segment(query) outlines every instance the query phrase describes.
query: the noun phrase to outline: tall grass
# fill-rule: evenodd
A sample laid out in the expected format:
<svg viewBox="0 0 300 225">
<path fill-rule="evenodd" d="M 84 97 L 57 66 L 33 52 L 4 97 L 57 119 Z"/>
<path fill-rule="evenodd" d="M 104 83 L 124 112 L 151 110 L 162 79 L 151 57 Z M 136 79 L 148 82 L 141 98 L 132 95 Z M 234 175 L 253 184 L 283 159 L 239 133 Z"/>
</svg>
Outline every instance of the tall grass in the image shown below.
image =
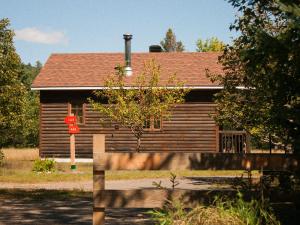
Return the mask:
<svg viewBox="0 0 300 225">
<path fill-rule="evenodd" d="M 206 206 L 200 205 L 191 210 L 185 210 L 183 204 L 177 201 L 168 202 L 164 208 L 159 210 L 153 210 L 149 212 L 156 224 L 163 225 L 237 225 L 280 225 L 280 222 L 276 218 L 267 202 L 264 202 L 256 200 L 252 200 L 248 202 L 244 200 L 242 194 L 238 193 L 235 199 L 226 199 L 217 197 L 211 206 Z"/>
<path fill-rule="evenodd" d="M 6 161 L 17 160 L 23 160 L 21 161 L 28 160 L 35 160 L 39 158 L 39 149 L 35 148 L 20 148 L 22 149 L 14 148 L 6 148 L 1 150 L 4 154 L 5 158 Z"/>
</svg>

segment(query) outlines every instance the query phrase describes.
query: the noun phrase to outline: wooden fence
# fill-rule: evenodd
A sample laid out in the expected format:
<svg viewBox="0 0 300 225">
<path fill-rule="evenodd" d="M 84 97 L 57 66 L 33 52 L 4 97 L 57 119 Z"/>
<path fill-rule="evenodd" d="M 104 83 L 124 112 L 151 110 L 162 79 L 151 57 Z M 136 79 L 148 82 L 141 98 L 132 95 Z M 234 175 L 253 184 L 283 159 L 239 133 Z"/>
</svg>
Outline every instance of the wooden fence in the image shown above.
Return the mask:
<svg viewBox="0 0 300 225">
<path fill-rule="evenodd" d="M 148 208 L 161 207 L 166 203 L 166 199 L 174 198 L 181 196 L 183 202 L 187 207 L 191 207 L 200 201 L 204 201 L 207 196 L 207 191 L 153 189 L 135 190 L 105 190 L 105 171 L 108 170 L 201 170 L 205 169 L 218 170 L 224 169 L 229 170 L 259 169 L 272 170 L 289 170 L 294 171 L 299 169 L 300 162 L 300 158 L 292 155 L 284 155 L 252 154 L 196 153 L 174 153 L 170 152 L 150 153 L 111 153 L 105 152 L 105 135 L 99 134 L 93 135 L 93 156 L 94 160 L 93 167 L 93 225 L 102 225 L 105 221 L 105 208 Z M 210 191 L 210 195 L 215 194 Z"/>
</svg>

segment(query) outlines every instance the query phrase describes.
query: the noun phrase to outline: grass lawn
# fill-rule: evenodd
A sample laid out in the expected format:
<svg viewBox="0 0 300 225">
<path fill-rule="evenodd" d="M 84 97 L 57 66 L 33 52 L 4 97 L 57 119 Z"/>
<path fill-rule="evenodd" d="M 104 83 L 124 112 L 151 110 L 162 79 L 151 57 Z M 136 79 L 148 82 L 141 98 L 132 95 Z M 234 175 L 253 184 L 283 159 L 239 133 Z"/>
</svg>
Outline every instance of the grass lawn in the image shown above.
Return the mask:
<svg viewBox="0 0 300 225">
<path fill-rule="evenodd" d="M 92 163 L 77 163 L 77 171 L 74 173 L 71 172 L 69 163 L 56 163 L 56 172 L 50 173 L 36 173 L 32 171 L 34 160 L 38 158 L 38 149 L 16 149 L 12 148 L 10 149 L 4 149 L 3 151 L 5 155 L 5 163 L 3 167 L 0 167 L 0 182 L 27 183 L 35 183 L 58 182 L 67 181 L 71 182 L 82 181 L 92 181 Z M 134 179 L 153 178 L 170 178 L 170 171 L 106 171 L 106 180 Z M 211 170 L 193 171 L 183 170 L 185 171 L 171 171 L 178 176 L 176 177 L 195 176 L 235 176 L 240 177 L 245 172 L 240 170 L 231 171 L 227 170 L 221 170 L 215 171 Z M 253 171 L 254 177 L 259 175 L 258 171 Z"/>
<path fill-rule="evenodd" d="M 196 176 L 203 177 L 212 177 L 217 176 L 215 177 L 224 176 L 228 176 L 241 177 L 244 173 L 244 177 L 246 174 L 241 170 L 236 170 L 232 171 L 228 170 L 216 170 L 218 171 L 210 170 L 205 170 L 191 171 L 187 170 L 175 171 L 167 171 L 161 170 L 163 171 L 107 171 L 106 174 L 106 179 L 109 180 L 130 179 L 156 178 L 169 178 L 170 176 L 170 172 L 171 172 L 177 175 L 177 177 L 198 177 Z M 257 176 L 259 175 L 258 171 L 253 171 L 253 176 Z"/>
<path fill-rule="evenodd" d="M 41 183 L 52 182 L 73 181 L 71 182 L 81 181 L 92 180 L 92 164 L 88 163 L 82 163 L 78 164 L 78 169 L 76 173 L 72 173 L 70 169 L 70 164 L 66 163 L 57 163 L 56 172 L 50 173 L 37 173 L 32 171 L 33 165 L 33 161 L 28 161 L 10 160 L 12 161 L 5 162 L 4 166 L 0 170 L 0 182 L 4 182 L 27 183 Z"/>
<path fill-rule="evenodd" d="M 56 172 L 50 173 L 37 173 L 32 171 L 33 165 L 33 161 L 25 160 L 26 161 L 14 160 L 9 161 L 5 162 L 4 166 L 0 168 L 0 182 L 28 183 L 35 183 L 58 182 L 67 181 L 71 182 L 82 181 L 92 181 L 92 163 L 77 163 L 77 170 L 75 173 L 71 172 L 69 163 L 57 163 L 56 168 Z M 106 171 L 106 179 L 109 180 L 132 179 L 155 178 L 170 178 L 170 171 Z M 243 173 L 243 171 L 233 171 L 223 170 L 215 171 L 209 170 L 195 171 L 191 171 L 185 170 L 183 171 L 171 171 L 178 176 L 176 177 L 195 176 L 236 176 L 240 177 Z M 259 174 L 257 171 L 254 171 L 254 176 Z"/>
</svg>

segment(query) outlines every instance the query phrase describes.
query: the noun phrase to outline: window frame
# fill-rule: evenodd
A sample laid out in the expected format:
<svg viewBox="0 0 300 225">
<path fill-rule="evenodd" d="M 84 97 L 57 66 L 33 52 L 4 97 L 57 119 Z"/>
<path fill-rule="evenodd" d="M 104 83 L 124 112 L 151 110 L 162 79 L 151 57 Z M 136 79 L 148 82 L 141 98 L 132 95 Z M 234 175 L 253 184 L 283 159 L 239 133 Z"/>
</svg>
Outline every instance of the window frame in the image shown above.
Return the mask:
<svg viewBox="0 0 300 225">
<path fill-rule="evenodd" d="M 156 128 L 154 127 L 155 123 L 155 116 L 151 116 L 149 120 L 146 121 L 150 121 L 150 127 L 148 128 L 143 127 L 143 130 L 146 131 L 152 131 L 156 132 L 158 131 L 162 131 L 163 125 L 163 121 L 162 116 L 159 117 L 160 123 L 160 128 Z"/>
<path fill-rule="evenodd" d="M 82 122 L 79 122 L 76 115 L 73 116 L 76 116 L 76 124 L 79 125 L 85 125 L 86 123 L 86 103 L 70 102 L 68 102 L 68 115 L 74 114 L 72 113 L 73 105 L 78 105 L 80 106 L 81 104 L 82 108 Z"/>
</svg>

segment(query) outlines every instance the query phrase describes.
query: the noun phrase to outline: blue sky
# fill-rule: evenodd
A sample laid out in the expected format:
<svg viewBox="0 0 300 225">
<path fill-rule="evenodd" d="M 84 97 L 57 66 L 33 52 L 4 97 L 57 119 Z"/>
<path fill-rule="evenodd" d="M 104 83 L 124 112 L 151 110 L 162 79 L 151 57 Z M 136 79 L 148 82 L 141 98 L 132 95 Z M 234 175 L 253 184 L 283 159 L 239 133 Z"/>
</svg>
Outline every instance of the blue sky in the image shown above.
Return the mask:
<svg viewBox="0 0 300 225">
<path fill-rule="evenodd" d="M 195 41 L 199 38 L 204 39 L 215 36 L 227 43 L 231 43 L 231 38 L 237 34 L 229 32 L 229 26 L 234 20 L 236 12 L 229 3 L 223 0 L 102 0 L 0 0 L 0 18 L 9 18 L 11 22 L 11 28 L 16 31 L 15 46 L 24 63 L 34 63 L 39 59 L 43 64 L 51 53 L 72 52 L 123 52 L 124 44 L 122 34 L 128 32 L 133 34 L 132 47 L 132 52 L 146 52 L 150 44 L 159 44 L 169 27 L 175 32 L 177 39 L 183 42 L 187 51 L 195 51 L 196 47 Z"/>
</svg>

